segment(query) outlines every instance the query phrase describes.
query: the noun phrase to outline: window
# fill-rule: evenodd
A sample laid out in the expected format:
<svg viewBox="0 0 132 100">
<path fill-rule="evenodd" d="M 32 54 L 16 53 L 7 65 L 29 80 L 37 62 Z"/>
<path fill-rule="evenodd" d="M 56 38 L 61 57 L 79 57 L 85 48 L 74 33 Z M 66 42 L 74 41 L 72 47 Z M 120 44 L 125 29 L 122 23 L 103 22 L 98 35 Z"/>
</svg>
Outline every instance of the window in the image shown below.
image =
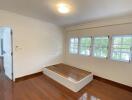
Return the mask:
<svg viewBox="0 0 132 100">
<path fill-rule="evenodd" d="M 79 54 L 81 55 L 85 55 L 89 56 L 90 55 L 91 43 L 91 38 L 89 37 L 83 37 L 81 38 L 80 39 L 80 47 Z"/>
<path fill-rule="evenodd" d="M 78 52 L 78 38 L 76 36 L 75 38 L 71 38 L 70 41 L 70 45 L 69 50 L 71 54 L 77 54 Z"/>
<path fill-rule="evenodd" d="M 131 60 L 132 46 L 132 35 L 128 36 L 116 36 L 112 38 L 112 44 L 111 53 L 111 57 L 113 60 L 124 61 L 129 62 Z"/>
<path fill-rule="evenodd" d="M 94 37 L 93 46 L 93 56 L 96 57 L 103 58 L 107 58 L 108 54 L 108 48 L 109 40 L 108 36 L 106 37 Z"/>
</svg>

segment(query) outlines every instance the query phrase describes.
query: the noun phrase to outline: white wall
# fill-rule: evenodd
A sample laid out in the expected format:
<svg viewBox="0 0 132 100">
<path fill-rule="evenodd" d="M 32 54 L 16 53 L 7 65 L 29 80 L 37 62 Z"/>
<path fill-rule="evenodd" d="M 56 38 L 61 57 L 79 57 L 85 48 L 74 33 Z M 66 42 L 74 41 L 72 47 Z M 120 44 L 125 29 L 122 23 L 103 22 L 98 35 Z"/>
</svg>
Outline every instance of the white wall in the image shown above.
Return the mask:
<svg viewBox="0 0 132 100">
<path fill-rule="evenodd" d="M 100 27 L 98 26 L 103 26 L 107 24 L 108 25 L 109 25 L 107 20 L 106 24 L 105 22 L 101 22 L 104 24 L 101 24 L 94 22 L 94 24 L 91 23 L 84 26 L 73 26 L 73 28 L 69 28 L 65 29 L 68 30 L 66 36 L 66 48 L 65 59 L 65 63 L 70 65 L 75 66 L 79 68 L 87 70 L 92 72 L 96 75 L 110 80 L 124 84 L 130 86 L 132 86 L 132 61 L 131 63 L 121 62 L 113 61 L 109 59 L 108 60 L 104 59 L 95 58 L 90 56 L 91 57 L 77 55 L 73 55 L 69 54 L 68 49 L 68 39 L 73 36 L 79 36 L 77 37 L 86 36 L 98 36 L 109 35 L 111 36 L 117 34 L 132 34 L 132 23 L 126 24 L 117 25 L 119 23 L 115 23 L 117 24 L 115 25 L 112 25 L 112 21 L 109 21 L 110 24 L 111 22 L 110 26 Z M 97 27 L 95 28 L 88 29 L 86 28 L 91 28 L 89 27 Z M 89 26 L 92 25 L 94 26 Z"/>
<path fill-rule="evenodd" d="M 13 52 L 14 60 L 13 58 L 14 68 L 14 77 L 16 78 L 34 73 L 41 71 L 43 67 L 54 64 L 59 63 L 61 63 L 63 59 L 63 34 L 60 28 L 57 26 L 51 23 L 43 22 L 32 18 L 19 15 L 5 11 L 0 10 L 0 26 L 8 26 L 12 28 L 13 32 Z"/>
</svg>

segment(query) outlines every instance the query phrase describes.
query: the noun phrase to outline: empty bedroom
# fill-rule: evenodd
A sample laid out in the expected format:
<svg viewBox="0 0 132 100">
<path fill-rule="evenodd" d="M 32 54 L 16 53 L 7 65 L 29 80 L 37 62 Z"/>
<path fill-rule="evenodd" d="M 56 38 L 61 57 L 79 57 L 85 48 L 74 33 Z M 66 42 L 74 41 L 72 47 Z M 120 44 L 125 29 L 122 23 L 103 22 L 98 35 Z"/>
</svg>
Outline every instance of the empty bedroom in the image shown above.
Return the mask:
<svg viewBox="0 0 132 100">
<path fill-rule="evenodd" d="M 0 100 L 132 100 L 132 0 L 0 0 Z"/>
</svg>

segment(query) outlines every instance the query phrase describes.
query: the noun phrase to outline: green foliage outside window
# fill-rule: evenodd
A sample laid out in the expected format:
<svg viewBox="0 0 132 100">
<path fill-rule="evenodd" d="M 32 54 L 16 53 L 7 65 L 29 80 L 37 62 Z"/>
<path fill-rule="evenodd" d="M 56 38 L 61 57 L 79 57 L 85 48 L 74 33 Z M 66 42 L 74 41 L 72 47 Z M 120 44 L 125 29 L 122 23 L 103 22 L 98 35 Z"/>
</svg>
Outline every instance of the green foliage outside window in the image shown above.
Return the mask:
<svg viewBox="0 0 132 100">
<path fill-rule="evenodd" d="M 109 41 L 108 37 L 96 37 L 94 38 L 93 51 L 93 56 L 97 57 L 106 58 L 108 54 L 108 47 Z"/>
<path fill-rule="evenodd" d="M 117 37 L 113 37 L 112 50 L 112 59 L 116 60 L 125 61 L 129 61 L 131 58 L 131 54 L 132 40 L 132 36 L 119 36 Z"/>
<path fill-rule="evenodd" d="M 91 53 L 92 50 L 92 54 L 94 57 L 107 58 L 108 56 L 108 50 L 109 42 L 109 38 L 108 36 L 104 37 L 106 36 L 102 37 L 95 37 L 94 36 L 93 41 L 91 37 L 85 37 L 77 38 L 79 37 L 70 38 L 70 40 L 69 49 L 70 53 L 75 54 L 77 54 L 89 56 Z M 111 50 L 110 49 L 111 53 L 111 59 L 121 61 L 127 61 L 127 62 L 131 60 L 132 58 L 132 35 L 127 35 L 129 36 L 123 35 L 119 35 L 121 36 L 114 36 L 112 37 Z"/>
<path fill-rule="evenodd" d="M 91 42 L 91 38 L 89 37 L 82 37 L 84 38 L 80 38 L 80 54 L 83 55 L 90 55 L 90 50 Z"/>
</svg>

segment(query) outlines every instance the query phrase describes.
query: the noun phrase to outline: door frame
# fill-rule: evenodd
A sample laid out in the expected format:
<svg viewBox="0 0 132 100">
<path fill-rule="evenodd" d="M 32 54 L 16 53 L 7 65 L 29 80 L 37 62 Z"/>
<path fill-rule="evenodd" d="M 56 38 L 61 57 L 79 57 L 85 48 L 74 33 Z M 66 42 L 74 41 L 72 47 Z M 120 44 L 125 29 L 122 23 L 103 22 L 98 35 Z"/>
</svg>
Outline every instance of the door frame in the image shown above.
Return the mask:
<svg viewBox="0 0 132 100">
<path fill-rule="evenodd" d="M 12 30 L 10 31 L 11 37 L 11 57 L 12 63 L 11 67 L 12 71 L 11 76 L 12 74 L 12 81 L 15 81 L 14 74 L 14 69 L 13 64 L 14 66 L 13 61 L 13 31 L 11 27 L 10 29 Z"/>
</svg>

